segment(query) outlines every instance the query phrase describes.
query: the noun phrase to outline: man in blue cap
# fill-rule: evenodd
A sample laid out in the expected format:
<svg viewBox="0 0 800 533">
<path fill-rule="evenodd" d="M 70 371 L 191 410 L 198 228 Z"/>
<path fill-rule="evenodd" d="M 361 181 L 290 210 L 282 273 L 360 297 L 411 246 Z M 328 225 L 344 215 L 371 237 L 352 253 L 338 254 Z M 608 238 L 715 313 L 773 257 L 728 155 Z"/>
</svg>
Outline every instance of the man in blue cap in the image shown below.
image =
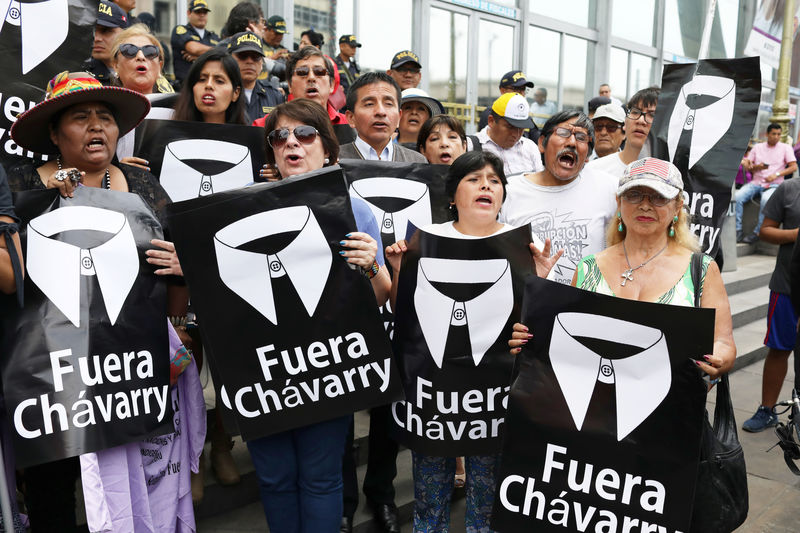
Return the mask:
<svg viewBox="0 0 800 533">
<path fill-rule="evenodd" d="M 104 85 L 112 85 L 115 76 L 111 66 L 111 59 L 112 44 L 116 35 L 128 26 L 128 18 L 124 11 L 116 4 L 105 0 L 101 0 L 98 7 L 97 21 L 95 26 L 92 53 L 90 58 L 85 61 L 82 66 L 83 70 L 89 72 Z"/>
<path fill-rule="evenodd" d="M 499 84 L 499 93 L 501 96 L 506 93 L 513 92 L 525 97 L 526 89 L 534 87 L 534 83 L 526 79 L 525 74 L 519 70 L 512 70 L 503 75 Z M 478 126 L 479 131 L 486 127 L 488 123 L 488 118 L 491 112 L 491 106 L 488 106 L 480 115 Z"/>
<path fill-rule="evenodd" d="M 207 0 L 190 0 L 188 4 L 187 16 L 188 24 L 176 26 L 172 32 L 171 41 L 173 56 L 173 64 L 176 80 L 182 82 L 187 75 L 192 63 L 198 56 L 215 47 L 219 44 L 220 38 L 212 31 L 206 29 L 208 15 L 210 11 Z"/>
</svg>

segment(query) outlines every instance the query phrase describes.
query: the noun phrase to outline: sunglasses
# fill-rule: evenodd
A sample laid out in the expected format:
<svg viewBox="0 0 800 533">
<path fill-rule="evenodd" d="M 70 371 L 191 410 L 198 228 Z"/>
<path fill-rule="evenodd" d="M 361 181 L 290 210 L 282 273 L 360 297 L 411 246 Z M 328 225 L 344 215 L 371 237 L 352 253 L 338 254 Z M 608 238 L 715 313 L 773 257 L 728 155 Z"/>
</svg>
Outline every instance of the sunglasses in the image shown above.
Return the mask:
<svg viewBox="0 0 800 533">
<path fill-rule="evenodd" d="M 567 139 L 571 136 L 574 135 L 576 142 L 587 143 L 590 139 L 588 133 L 581 131 L 575 131 L 574 129 L 563 127 L 555 127 L 554 133 L 560 137 Z"/>
<path fill-rule="evenodd" d="M 610 124 L 602 123 L 600 124 L 594 124 L 594 128 L 596 132 L 600 132 L 605 130 L 609 133 L 615 133 L 621 126 L 618 124 Z"/>
<path fill-rule="evenodd" d="M 140 47 L 136 45 L 128 43 L 120 44 L 119 52 L 125 57 L 130 59 L 135 58 L 140 50 L 141 50 L 145 58 L 152 60 L 160 57 L 159 51 L 157 46 L 151 44 Z"/>
<path fill-rule="evenodd" d="M 328 70 L 323 66 L 317 65 L 312 68 L 305 66 L 298 67 L 294 69 L 293 74 L 299 77 L 308 77 L 309 72 L 313 72 L 314 76 L 319 77 L 328 76 L 329 74 Z"/>
<path fill-rule="evenodd" d="M 666 205 L 672 200 L 655 193 L 643 193 L 641 190 L 627 190 L 622 194 L 622 198 L 627 202 L 631 204 L 639 204 L 647 197 L 652 206 L 661 207 Z"/>
<path fill-rule="evenodd" d="M 310 144 L 314 142 L 319 132 L 314 127 L 306 125 L 302 125 L 290 130 L 287 128 L 283 128 L 271 131 L 267 136 L 267 140 L 270 146 L 274 149 L 278 149 L 284 146 L 288 141 L 290 134 L 294 134 L 295 138 L 302 144 Z"/>
</svg>

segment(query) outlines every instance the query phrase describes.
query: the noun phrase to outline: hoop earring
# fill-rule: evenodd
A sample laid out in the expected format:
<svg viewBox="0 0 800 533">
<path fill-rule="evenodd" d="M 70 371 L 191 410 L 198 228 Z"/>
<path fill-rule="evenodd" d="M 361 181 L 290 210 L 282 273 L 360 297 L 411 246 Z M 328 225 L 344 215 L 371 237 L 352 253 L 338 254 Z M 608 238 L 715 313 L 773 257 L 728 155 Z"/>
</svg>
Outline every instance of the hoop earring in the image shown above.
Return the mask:
<svg viewBox="0 0 800 533">
<path fill-rule="evenodd" d="M 678 216 L 674 214 L 673 220 L 670 226 L 669 233 L 668 232 L 669 237 L 674 237 L 675 235 L 675 231 L 674 226 L 676 225 L 674 224 L 678 222 Z"/>
<path fill-rule="evenodd" d="M 617 231 L 621 233 L 622 232 L 624 231 L 624 227 L 622 221 L 621 214 L 618 210 L 617 214 L 618 222 Z"/>
</svg>

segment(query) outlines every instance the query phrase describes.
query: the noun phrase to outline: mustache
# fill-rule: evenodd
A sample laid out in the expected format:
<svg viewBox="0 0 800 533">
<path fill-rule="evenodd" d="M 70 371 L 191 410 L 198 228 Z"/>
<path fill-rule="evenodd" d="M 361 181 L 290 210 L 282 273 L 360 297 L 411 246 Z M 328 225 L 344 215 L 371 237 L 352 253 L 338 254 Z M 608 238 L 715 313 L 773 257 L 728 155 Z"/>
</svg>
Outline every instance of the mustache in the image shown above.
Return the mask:
<svg viewBox="0 0 800 533">
<path fill-rule="evenodd" d="M 570 154 L 574 157 L 577 162 L 578 158 L 578 153 L 575 147 L 565 147 L 557 153 L 556 157 L 557 159 L 566 154 Z"/>
</svg>

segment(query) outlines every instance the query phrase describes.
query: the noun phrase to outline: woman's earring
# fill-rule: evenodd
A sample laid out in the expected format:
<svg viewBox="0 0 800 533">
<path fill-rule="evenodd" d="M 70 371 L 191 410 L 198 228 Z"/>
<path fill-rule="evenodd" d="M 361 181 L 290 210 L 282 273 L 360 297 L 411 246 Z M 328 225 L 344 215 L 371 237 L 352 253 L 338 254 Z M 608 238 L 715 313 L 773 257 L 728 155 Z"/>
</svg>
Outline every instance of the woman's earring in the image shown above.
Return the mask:
<svg viewBox="0 0 800 533">
<path fill-rule="evenodd" d="M 617 231 L 621 233 L 622 232 L 624 231 L 624 227 L 622 221 L 621 214 L 619 211 L 617 212 L 618 224 Z"/>
<path fill-rule="evenodd" d="M 327 156 L 324 160 L 324 165 L 328 165 L 330 162 L 330 160 Z"/>
<path fill-rule="evenodd" d="M 670 226 L 669 233 L 668 232 L 669 237 L 674 237 L 675 235 L 675 231 L 674 226 L 678 221 L 678 216 L 674 214 L 673 220 Z"/>
</svg>

